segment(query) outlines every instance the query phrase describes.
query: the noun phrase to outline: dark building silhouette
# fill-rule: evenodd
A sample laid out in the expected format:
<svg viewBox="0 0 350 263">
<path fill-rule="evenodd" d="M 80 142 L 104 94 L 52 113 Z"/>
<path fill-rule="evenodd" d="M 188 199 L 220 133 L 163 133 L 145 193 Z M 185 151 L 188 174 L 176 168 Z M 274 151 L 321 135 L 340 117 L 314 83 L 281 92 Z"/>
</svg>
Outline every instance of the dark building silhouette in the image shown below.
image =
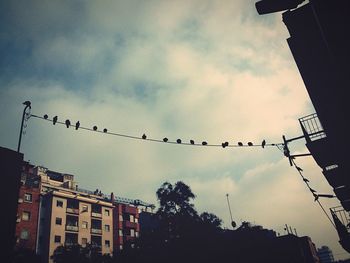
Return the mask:
<svg viewBox="0 0 350 263">
<path fill-rule="evenodd" d="M 3 251 L 0 256 L 0 262 L 10 262 L 11 253 L 15 242 L 15 232 L 16 222 L 17 208 L 18 194 L 20 186 L 21 170 L 22 168 L 23 154 L 14 151 L 6 148 L 0 147 L 0 156 L 1 174 L 1 178 L 6 181 L 6 185 L 3 189 L 3 193 L 4 199 L 2 203 L 2 211 L 4 212 L 2 216 L 2 222 L 4 222 L 1 229 L 0 236 L 0 240 L 2 245 Z"/>
<path fill-rule="evenodd" d="M 349 219 L 350 203 L 350 179 L 348 175 L 350 163 L 348 159 L 349 142 L 347 134 L 349 106 L 348 88 L 350 84 L 350 69 L 349 65 L 350 57 L 350 18 L 349 14 L 350 6 L 350 0 L 311 0 L 297 8 L 296 7 L 304 1 L 296 0 L 285 1 L 263 0 L 256 4 L 259 14 L 287 10 L 281 15 L 290 35 L 287 41 L 316 112 L 316 113 L 299 119 L 306 141 L 306 145 L 316 162 L 322 169 L 323 174 L 328 182 L 333 188 L 335 193 Z M 344 221 L 338 208 L 332 208 L 331 212 L 340 238 L 340 242 L 344 249 L 350 252 L 350 234 L 348 220 Z"/>
<path fill-rule="evenodd" d="M 297 263 L 320 263 L 315 246 L 310 237 L 305 236 L 301 237 L 291 234 L 280 236 L 276 236 L 276 234 L 273 230 L 265 229 L 260 226 L 254 226 L 247 222 L 243 222 L 241 226 L 236 230 L 232 230 L 226 231 L 225 235 L 227 236 L 227 244 L 232 247 L 229 249 L 232 251 L 231 256 L 234 262 L 261 262 L 278 263 L 282 262 Z"/>
</svg>

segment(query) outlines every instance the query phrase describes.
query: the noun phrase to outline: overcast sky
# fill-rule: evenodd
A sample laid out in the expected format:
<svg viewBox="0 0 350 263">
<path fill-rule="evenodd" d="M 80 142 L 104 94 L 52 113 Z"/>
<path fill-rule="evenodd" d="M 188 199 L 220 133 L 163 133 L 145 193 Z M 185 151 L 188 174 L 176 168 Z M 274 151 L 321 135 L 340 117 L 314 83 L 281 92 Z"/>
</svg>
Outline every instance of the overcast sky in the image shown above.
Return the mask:
<svg viewBox="0 0 350 263">
<path fill-rule="evenodd" d="M 298 118 L 315 112 L 286 41 L 289 36 L 280 13 L 263 16 L 257 14 L 253 0 L 182 0 L 173 1 L 159 0 L 137 1 L 127 0 L 123 1 L 1 1 L 0 9 L 0 146 L 17 149 L 23 101 L 32 101 L 32 114 L 58 116 L 60 120 L 70 119 L 73 124 L 79 120 L 82 126 L 105 128 L 111 131 L 140 137 L 144 132 L 149 138 L 189 141 L 190 139 L 218 144 L 227 141 L 232 144 L 252 142 L 259 145 L 264 138 L 269 143 L 280 143 L 284 134 L 289 138 L 301 135 Z M 288 161 L 276 147 L 225 148 L 184 146 L 129 139 L 67 128 L 33 118 L 29 122 L 21 147 L 25 160 L 60 172 L 74 174 L 80 187 L 93 190 L 98 188 L 105 192 L 157 204 L 155 192 L 164 181 L 174 183 L 180 180 L 188 184 L 196 195 L 195 204 L 199 212 L 210 211 L 223 219 L 225 227 L 230 227 L 230 219 L 225 193 L 229 194 L 234 220 L 239 224 L 244 220 L 284 233 L 284 224 L 291 225 L 301 235 L 309 235 L 317 246 L 328 245 L 338 259 L 348 256 L 340 246 L 336 232 L 317 204 L 294 168 L 290 167 Z M 296 160 L 313 188 L 322 193 L 333 193 L 313 159 L 307 157 Z M 293 153 L 305 153 L 304 140 L 290 145 Z M 322 200 L 326 209 L 340 204 L 336 200 Z"/>
</svg>

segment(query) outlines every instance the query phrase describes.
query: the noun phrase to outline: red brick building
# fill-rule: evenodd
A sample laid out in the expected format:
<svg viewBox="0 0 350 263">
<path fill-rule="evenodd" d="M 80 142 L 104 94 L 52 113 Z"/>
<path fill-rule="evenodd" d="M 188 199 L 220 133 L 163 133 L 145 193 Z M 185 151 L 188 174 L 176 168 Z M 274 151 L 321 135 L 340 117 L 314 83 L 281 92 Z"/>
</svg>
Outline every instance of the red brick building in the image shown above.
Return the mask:
<svg viewBox="0 0 350 263">
<path fill-rule="evenodd" d="M 114 251 L 118 251 L 123 249 L 125 245 L 130 245 L 131 247 L 135 240 L 139 235 L 140 228 L 139 221 L 139 212 L 137 207 L 132 205 L 128 204 L 117 203 L 114 198 L 114 196 L 112 193 L 111 197 L 113 201 L 114 206 L 113 211 L 113 224 L 114 232 L 113 237 Z"/>
<path fill-rule="evenodd" d="M 18 203 L 16 226 L 16 233 L 15 231 L 16 239 L 16 247 L 21 248 L 26 248 L 35 251 L 36 247 L 37 239 L 38 225 L 38 221 L 40 198 L 40 194 L 39 181 L 37 181 L 37 184 L 25 184 L 20 187 Z"/>
</svg>

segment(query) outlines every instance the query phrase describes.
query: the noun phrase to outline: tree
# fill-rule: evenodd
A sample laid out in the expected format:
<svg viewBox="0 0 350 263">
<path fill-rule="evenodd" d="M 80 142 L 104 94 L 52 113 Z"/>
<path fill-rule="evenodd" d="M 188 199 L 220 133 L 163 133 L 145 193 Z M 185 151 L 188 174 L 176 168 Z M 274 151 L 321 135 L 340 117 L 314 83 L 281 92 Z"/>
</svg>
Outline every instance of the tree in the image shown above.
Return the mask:
<svg viewBox="0 0 350 263">
<path fill-rule="evenodd" d="M 101 255 L 100 248 L 91 244 L 88 244 L 84 247 L 78 244 L 74 244 L 72 245 L 60 246 L 56 248 L 56 249 L 51 257 L 55 263 L 108 263 L 112 262 L 112 258 L 108 255 Z"/>
<path fill-rule="evenodd" d="M 169 217 L 176 215 L 181 215 L 185 216 L 194 217 L 198 215 L 195 209 L 194 210 L 194 205 L 190 203 L 191 199 L 195 199 L 195 196 L 188 185 L 179 180 L 174 186 L 168 182 L 163 183 L 161 187 L 157 190 L 156 194 L 158 199 L 160 203 L 160 206 L 157 213 L 164 216 Z"/>
<path fill-rule="evenodd" d="M 221 227 L 222 221 L 220 218 L 218 218 L 215 214 L 206 212 L 203 212 L 200 216 L 200 217 L 202 221 L 205 226 L 212 227 L 217 229 Z"/>
</svg>

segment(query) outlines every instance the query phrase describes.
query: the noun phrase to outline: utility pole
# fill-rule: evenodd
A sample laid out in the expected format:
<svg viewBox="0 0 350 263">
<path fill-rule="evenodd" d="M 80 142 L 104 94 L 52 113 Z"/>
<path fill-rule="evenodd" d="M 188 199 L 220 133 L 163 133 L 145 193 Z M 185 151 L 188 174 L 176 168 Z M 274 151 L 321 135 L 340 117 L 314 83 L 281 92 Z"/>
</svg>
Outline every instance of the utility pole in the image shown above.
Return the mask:
<svg viewBox="0 0 350 263">
<path fill-rule="evenodd" d="M 17 152 L 20 152 L 21 140 L 22 139 L 23 127 L 25 115 L 28 108 L 31 109 L 31 102 L 29 101 L 25 101 L 24 103 L 23 101 L 23 105 L 25 105 L 25 107 L 23 111 L 22 119 L 21 124 L 19 138 Z"/>
</svg>

